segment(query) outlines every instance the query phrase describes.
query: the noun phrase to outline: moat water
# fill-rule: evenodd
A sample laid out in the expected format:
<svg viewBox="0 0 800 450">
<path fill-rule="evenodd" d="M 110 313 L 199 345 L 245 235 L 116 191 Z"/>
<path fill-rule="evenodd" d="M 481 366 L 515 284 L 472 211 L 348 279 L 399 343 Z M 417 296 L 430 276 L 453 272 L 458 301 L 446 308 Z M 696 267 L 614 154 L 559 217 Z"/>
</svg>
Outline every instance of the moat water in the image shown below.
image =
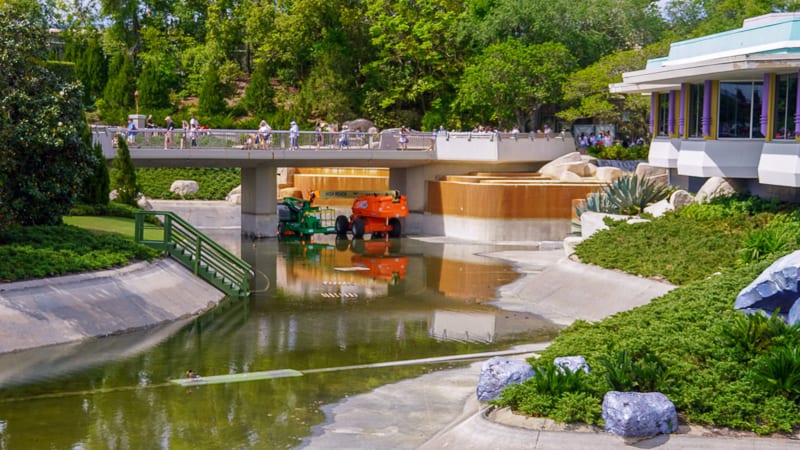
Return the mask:
<svg viewBox="0 0 800 450">
<path fill-rule="evenodd" d="M 169 382 L 191 369 L 204 376 L 284 369 L 307 370 L 501 350 L 517 344 L 550 340 L 559 328 L 535 315 L 500 310 L 490 305 L 497 289 L 519 277 L 508 264 L 483 255 L 492 251 L 535 247 L 461 243 L 449 244 L 407 239 L 348 242 L 321 235 L 312 243 L 233 239 L 235 250 L 256 269 L 253 293 L 247 300 L 230 300 L 203 316 L 140 331 L 73 344 L 0 355 L 0 449 L 266 449 L 298 447 L 314 426 L 327 420 L 320 407 L 386 384 L 454 366 L 450 363 L 309 373 L 304 376 L 184 388 Z"/>
</svg>

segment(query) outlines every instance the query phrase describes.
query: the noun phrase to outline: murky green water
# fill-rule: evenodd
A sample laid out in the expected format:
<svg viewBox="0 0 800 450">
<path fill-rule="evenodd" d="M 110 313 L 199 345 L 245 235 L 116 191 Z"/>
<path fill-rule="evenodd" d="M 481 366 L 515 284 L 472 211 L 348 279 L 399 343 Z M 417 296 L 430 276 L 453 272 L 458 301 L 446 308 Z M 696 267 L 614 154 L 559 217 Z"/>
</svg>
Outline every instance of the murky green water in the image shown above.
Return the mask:
<svg viewBox="0 0 800 450">
<path fill-rule="evenodd" d="M 385 384 L 447 367 L 443 365 L 350 370 L 308 374 L 301 377 L 184 388 L 168 382 L 191 368 L 204 376 L 281 369 L 304 370 L 498 350 L 523 342 L 550 340 L 557 328 L 532 315 L 498 310 L 484 303 L 492 300 L 496 289 L 518 277 L 508 265 L 475 254 L 494 250 L 489 246 L 431 244 L 413 240 L 365 241 L 355 247 L 320 236 L 315 244 L 279 243 L 272 241 L 241 242 L 241 254 L 256 267 L 255 293 L 246 301 L 230 302 L 200 318 L 80 344 L 59 346 L 0 356 L 0 449 L 236 449 L 295 448 L 314 426 L 325 420 L 320 406 Z"/>
</svg>

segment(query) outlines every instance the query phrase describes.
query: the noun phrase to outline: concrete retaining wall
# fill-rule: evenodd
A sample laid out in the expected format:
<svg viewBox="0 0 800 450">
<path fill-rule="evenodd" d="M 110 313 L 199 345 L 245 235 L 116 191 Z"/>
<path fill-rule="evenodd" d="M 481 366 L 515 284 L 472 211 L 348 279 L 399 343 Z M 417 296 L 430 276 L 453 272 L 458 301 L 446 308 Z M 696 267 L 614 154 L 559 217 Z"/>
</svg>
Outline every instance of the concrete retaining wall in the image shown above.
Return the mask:
<svg viewBox="0 0 800 450">
<path fill-rule="evenodd" d="M 100 337 L 170 321 L 201 313 L 215 306 L 224 298 L 224 294 L 189 271 L 173 260 L 165 259 L 149 263 L 144 262 L 118 269 L 60 277 L 1 284 L 0 292 L 0 353 Z"/>
</svg>

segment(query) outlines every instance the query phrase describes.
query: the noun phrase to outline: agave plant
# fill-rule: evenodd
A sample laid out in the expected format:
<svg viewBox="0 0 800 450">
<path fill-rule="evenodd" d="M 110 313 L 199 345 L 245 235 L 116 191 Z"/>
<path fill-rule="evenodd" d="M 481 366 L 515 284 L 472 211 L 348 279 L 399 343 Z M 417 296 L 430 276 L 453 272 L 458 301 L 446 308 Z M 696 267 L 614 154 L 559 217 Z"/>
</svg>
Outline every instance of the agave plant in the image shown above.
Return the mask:
<svg viewBox="0 0 800 450">
<path fill-rule="evenodd" d="M 584 202 L 575 208 L 579 217 L 584 211 L 590 211 L 615 214 L 634 215 L 639 213 L 649 204 L 665 199 L 671 192 L 671 188 L 656 182 L 647 177 L 640 178 L 636 175 L 626 175 L 615 180 L 604 186 L 600 192 L 590 194 Z"/>
</svg>

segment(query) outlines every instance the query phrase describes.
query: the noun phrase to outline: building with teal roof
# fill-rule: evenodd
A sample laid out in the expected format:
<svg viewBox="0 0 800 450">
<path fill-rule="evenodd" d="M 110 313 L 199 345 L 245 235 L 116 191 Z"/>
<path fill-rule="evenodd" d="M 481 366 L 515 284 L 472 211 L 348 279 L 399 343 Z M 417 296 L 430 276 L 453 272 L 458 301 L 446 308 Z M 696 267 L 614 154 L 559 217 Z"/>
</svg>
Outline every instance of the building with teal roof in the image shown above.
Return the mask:
<svg viewBox="0 0 800 450">
<path fill-rule="evenodd" d="M 739 182 L 753 193 L 790 200 L 800 199 L 800 163 L 800 97 L 798 93 L 798 74 L 800 70 L 800 13 L 775 13 L 744 20 L 742 28 L 671 44 L 668 56 L 649 60 L 645 69 L 623 74 L 623 82 L 611 85 L 611 93 L 645 94 L 651 97 L 649 164 L 669 169 L 671 183 L 693 190 L 709 177 L 717 176 Z"/>
</svg>

